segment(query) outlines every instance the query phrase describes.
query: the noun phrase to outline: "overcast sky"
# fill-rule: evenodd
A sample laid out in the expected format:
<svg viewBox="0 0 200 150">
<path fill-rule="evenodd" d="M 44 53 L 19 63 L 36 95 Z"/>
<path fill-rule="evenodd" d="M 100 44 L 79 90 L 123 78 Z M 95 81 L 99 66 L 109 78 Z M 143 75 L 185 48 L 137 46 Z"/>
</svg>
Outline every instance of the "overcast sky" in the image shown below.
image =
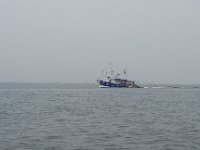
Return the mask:
<svg viewBox="0 0 200 150">
<path fill-rule="evenodd" d="M 94 82 L 104 68 L 111 62 L 118 68 L 128 68 L 128 78 L 142 82 L 169 83 L 200 83 L 200 6 L 200 0 L 0 0 L 0 82 L 86 82 L 84 81 Z"/>
</svg>

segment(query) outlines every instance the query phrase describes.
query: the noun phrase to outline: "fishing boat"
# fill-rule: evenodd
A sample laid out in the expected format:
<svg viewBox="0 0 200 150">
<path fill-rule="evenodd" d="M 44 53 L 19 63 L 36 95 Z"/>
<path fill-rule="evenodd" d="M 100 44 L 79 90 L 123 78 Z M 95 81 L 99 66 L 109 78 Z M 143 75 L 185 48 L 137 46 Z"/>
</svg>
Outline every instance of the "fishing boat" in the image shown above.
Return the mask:
<svg viewBox="0 0 200 150">
<path fill-rule="evenodd" d="M 97 79 L 98 84 L 99 82 L 99 87 L 102 88 L 142 88 L 139 86 L 133 81 L 127 79 L 127 72 L 125 68 L 122 72 L 123 73 L 115 73 L 113 69 L 112 68 L 111 64 L 110 63 L 110 67 L 109 71 L 104 72 L 103 70 L 101 76 L 99 79 Z"/>
</svg>

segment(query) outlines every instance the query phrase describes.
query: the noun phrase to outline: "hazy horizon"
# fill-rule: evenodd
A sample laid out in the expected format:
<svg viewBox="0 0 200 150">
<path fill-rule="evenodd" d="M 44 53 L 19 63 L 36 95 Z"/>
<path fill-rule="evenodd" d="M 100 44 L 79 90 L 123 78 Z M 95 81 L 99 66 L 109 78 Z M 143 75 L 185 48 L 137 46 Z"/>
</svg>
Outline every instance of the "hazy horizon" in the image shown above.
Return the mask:
<svg viewBox="0 0 200 150">
<path fill-rule="evenodd" d="M 114 68 L 118 70 L 125 68 L 128 70 L 128 78 L 143 83 L 188 84 L 200 84 L 200 69 L 198 68 L 200 52 L 200 18 L 199 20 L 200 11 L 199 7 L 200 1 L 194 0 L 189 1 L 183 0 L 170 0 L 166 1 L 152 0 L 128 0 L 124 1 L 116 0 L 56 0 L 28 0 L 20 0 L 16 1 L 12 0 L 0 1 L 0 82 L 56 83 L 79 83 L 90 82 L 94 83 L 99 76 L 102 70 L 108 66 L 108 62 L 112 62 Z"/>
</svg>

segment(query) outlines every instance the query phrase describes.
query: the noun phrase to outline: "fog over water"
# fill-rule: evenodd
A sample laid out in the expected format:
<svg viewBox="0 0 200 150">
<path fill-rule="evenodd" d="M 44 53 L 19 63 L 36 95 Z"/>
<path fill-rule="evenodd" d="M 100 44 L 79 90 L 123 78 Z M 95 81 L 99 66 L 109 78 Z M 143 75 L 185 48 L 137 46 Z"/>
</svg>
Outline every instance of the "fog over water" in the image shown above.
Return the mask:
<svg viewBox="0 0 200 150">
<path fill-rule="evenodd" d="M 170 83 L 195 83 L 199 84 L 200 70 L 198 66 L 200 63 L 200 45 L 199 41 L 200 37 L 200 18 L 199 20 L 200 11 L 199 7 L 200 1 L 194 0 L 169 0 L 167 1 L 153 0 L 74 0 L 28 0 L 8 0 L 4 1 L 0 1 L 0 82 L 8 82 L 12 81 L 19 82 L 94 82 L 99 75 L 102 69 L 106 67 L 109 61 L 117 68 L 127 68 L 129 77 L 131 79 L 143 82 Z"/>
</svg>

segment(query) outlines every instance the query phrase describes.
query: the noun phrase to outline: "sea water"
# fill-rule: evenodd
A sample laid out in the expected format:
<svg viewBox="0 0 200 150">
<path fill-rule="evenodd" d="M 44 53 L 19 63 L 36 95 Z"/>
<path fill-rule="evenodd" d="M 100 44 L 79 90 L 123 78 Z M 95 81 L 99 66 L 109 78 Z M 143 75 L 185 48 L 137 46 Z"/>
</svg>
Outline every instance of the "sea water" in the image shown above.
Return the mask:
<svg viewBox="0 0 200 150">
<path fill-rule="evenodd" d="M 96 84 L 36 84 L 2 83 L 0 85 L 0 150 L 130 150 L 196 150 L 200 150 L 200 88 L 190 88 L 192 87 L 176 88 L 169 87 L 161 88 L 143 88 L 139 89 L 117 88 L 100 89 Z"/>
</svg>

